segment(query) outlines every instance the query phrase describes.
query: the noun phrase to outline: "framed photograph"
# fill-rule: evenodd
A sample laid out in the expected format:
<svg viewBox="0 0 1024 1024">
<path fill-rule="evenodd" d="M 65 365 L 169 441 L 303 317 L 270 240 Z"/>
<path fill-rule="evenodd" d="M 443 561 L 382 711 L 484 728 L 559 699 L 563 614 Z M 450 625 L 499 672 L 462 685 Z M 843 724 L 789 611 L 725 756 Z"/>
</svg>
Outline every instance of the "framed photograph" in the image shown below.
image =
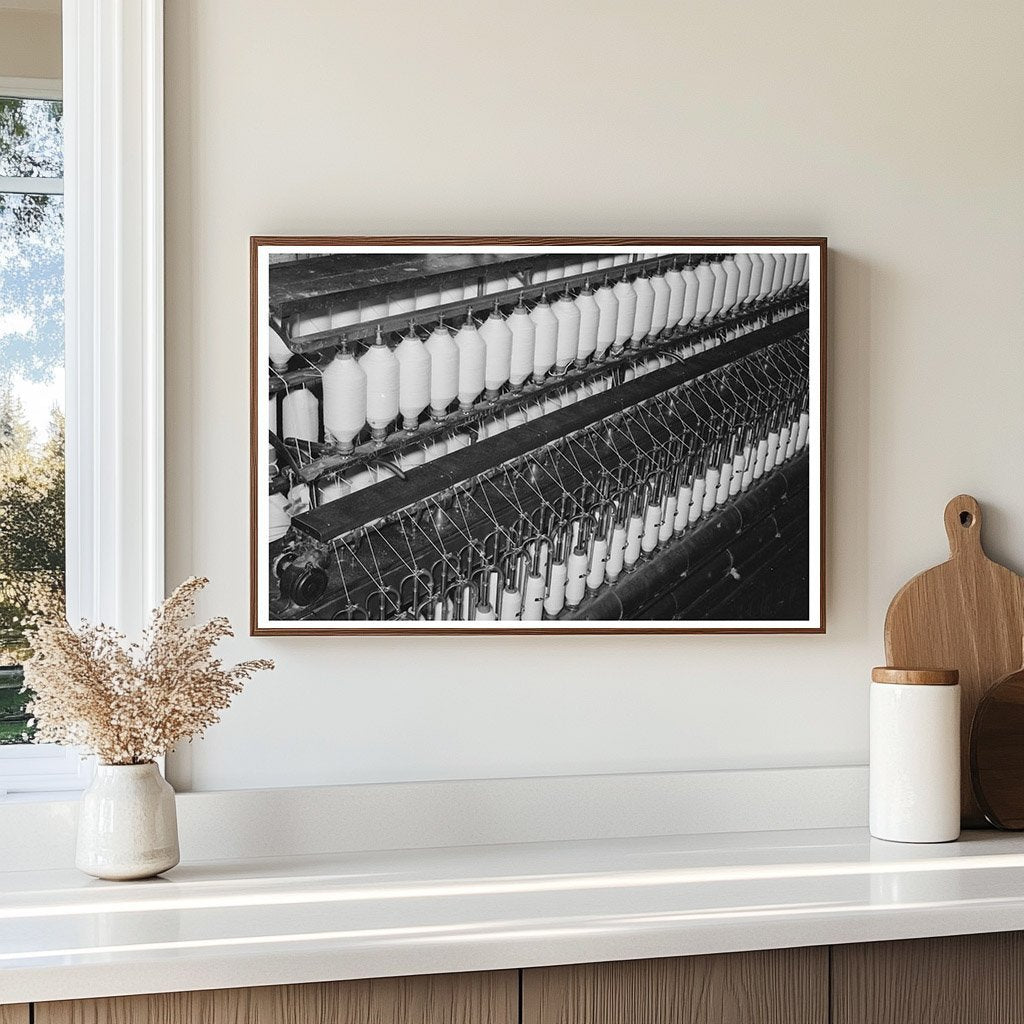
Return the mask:
<svg viewBox="0 0 1024 1024">
<path fill-rule="evenodd" d="M 253 635 L 383 633 L 820 633 L 825 631 L 824 499 L 826 242 L 823 238 L 255 237 L 251 239 L 251 625 Z"/>
</svg>

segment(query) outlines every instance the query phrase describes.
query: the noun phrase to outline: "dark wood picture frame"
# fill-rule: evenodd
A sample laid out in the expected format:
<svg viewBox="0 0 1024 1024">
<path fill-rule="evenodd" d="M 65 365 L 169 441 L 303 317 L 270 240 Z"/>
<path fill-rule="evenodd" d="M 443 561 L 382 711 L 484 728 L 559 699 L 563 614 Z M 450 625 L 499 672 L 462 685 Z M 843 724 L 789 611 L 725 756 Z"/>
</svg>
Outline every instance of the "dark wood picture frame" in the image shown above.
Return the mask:
<svg viewBox="0 0 1024 1024">
<path fill-rule="evenodd" d="M 250 636 L 337 636 L 360 635 L 395 636 L 441 635 L 474 636 L 615 634 L 632 635 L 727 634 L 824 634 L 826 630 L 826 537 L 827 329 L 827 238 L 814 236 L 647 236 L 641 237 L 589 236 L 312 236 L 262 235 L 250 238 Z M 586 621 L 554 627 L 541 624 L 511 628 L 500 624 L 457 626 L 346 625 L 326 627 L 295 624 L 267 625 L 259 623 L 259 560 L 262 556 L 258 531 L 258 459 L 266 459 L 266 443 L 258 437 L 258 404 L 266 398 L 260 394 L 259 322 L 266 311 L 259 308 L 258 257 L 262 247 L 456 246 L 468 248 L 489 246 L 574 247 L 622 246 L 635 248 L 700 246 L 712 251 L 725 246 L 774 246 L 802 246 L 818 250 L 818 276 L 817 303 L 819 368 L 818 487 L 809 493 L 812 506 L 817 502 L 819 583 L 817 624 L 804 626 L 743 626 L 645 625 L 644 619 L 589 625 Z"/>
</svg>

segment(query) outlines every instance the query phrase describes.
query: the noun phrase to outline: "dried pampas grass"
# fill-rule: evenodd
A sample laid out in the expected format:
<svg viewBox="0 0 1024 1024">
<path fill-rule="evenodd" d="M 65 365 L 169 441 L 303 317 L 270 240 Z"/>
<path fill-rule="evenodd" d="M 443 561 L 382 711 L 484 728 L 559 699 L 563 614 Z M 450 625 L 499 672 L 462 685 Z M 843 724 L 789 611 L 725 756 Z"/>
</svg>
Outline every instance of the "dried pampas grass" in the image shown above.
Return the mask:
<svg viewBox="0 0 1024 1024">
<path fill-rule="evenodd" d="M 32 640 L 34 654 L 25 664 L 25 689 L 34 695 L 27 708 L 36 720 L 35 741 L 86 748 L 106 764 L 123 765 L 148 763 L 184 739 L 195 737 L 219 720 L 219 716 L 252 673 L 275 667 L 270 660 L 250 660 L 226 669 L 212 651 L 221 639 L 234 635 L 226 618 L 218 617 L 203 625 L 187 626 L 195 610 L 196 597 L 209 580 L 195 576 L 185 581 L 156 609 L 140 643 L 128 644 L 125 635 L 105 625 L 94 626 L 84 621 L 76 631 L 63 616 L 37 619 Z"/>
</svg>

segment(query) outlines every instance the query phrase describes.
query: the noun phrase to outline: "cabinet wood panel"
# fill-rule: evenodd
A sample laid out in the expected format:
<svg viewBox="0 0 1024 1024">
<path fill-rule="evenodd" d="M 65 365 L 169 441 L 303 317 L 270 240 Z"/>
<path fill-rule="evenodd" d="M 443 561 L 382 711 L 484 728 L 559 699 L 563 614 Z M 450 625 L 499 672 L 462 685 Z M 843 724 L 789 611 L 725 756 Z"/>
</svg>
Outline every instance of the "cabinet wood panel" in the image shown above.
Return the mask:
<svg viewBox="0 0 1024 1024">
<path fill-rule="evenodd" d="M 828 1017 L 828 950 L 823 948 L 789 949 L 531 969 L 523 973 L 523 1024 L 826 1024 Z"/>
<path fill-rule="evenodd" d="M 518 1024 L 518 974 L 514 971 L 458 974 L 176 993 L 35 1004 L 35 1024 Z"/>
<path fill-rule="evenodd" d="M 1024 933 L 997 933 L 836 946 L 832 947 L 831 982 L 833 1024 L 962 1024 L 1024 1024 Z"/>
<path fill-rule="evenodd" d="M 28 1024 L 30 1018 L 28 1005 L 24 1004 L 0 1006 L 0 1024 Z"/>
</svg>

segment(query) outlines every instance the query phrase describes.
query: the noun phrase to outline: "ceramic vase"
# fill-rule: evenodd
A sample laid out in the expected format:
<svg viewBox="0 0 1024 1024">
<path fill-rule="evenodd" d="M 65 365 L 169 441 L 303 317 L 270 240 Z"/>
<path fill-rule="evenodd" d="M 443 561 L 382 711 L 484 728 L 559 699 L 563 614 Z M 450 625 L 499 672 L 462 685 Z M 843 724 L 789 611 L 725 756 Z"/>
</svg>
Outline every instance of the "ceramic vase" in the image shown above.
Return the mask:
<svg viewBox="0 0 1024 1024">
<path fill-rule="evenodd" d="M 137 765 L 97 765 L 93 781 L 81 797 L 75 865 L 82 871 L 97 878 L 112 880 L 128 880 L 152 877 L 175 866 L 180 860 L 174 790 L 164 779 L 155 762 Z"/>
</svg>

